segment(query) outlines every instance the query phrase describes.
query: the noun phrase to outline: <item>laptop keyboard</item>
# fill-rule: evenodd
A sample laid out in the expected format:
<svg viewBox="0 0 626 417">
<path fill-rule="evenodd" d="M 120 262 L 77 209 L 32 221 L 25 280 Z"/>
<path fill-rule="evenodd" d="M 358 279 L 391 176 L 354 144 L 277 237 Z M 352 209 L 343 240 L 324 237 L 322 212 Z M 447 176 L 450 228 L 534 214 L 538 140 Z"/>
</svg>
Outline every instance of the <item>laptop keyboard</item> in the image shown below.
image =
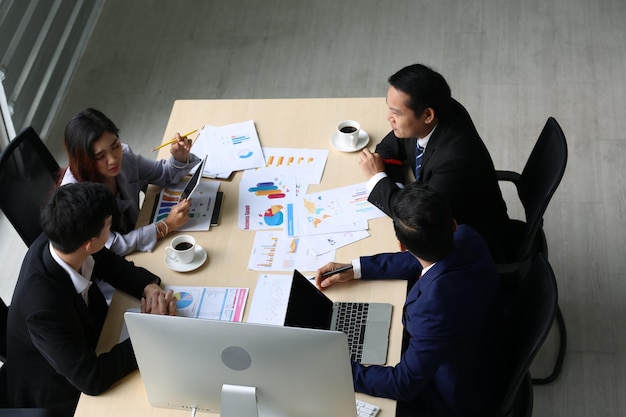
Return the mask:
<svg viewBox="0 0 626 417">
<path fill-rule="evenodd" d="M 336 330 L 340 331 L 348 335 L 348 343 L 352 361 L 361 362 L 363 347 L 363 343 L 368 312 L 369 307 L 369 303 L 355 303 L 343 302 L 338 306 L 337 317 L 337 321 Z"/>
<path fill-rule="evenodd" d="M 356 399 L 357 417 L 375 417 L 378 413 L 380 409 L 378 406 Z"/>
</svg>

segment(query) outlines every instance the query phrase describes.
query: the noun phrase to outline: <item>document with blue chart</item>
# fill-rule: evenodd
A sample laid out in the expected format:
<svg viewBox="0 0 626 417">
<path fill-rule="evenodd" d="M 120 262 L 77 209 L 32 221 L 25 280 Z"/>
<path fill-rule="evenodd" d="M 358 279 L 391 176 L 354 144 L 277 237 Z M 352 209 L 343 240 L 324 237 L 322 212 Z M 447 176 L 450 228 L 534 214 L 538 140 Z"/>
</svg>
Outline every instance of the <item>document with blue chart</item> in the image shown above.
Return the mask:
<svg viewBox="0 0 626 417">
<path fill-rule="evenodd" d="M 216 203 L 220 182 L 214 181 L 202 180 L 198 185 L 194 192 L 190 201 L 189 219 L 186 224 L 178 229 L 180 231 L 206 231 L 210 228 L 214 210 L 219 210 Z M 153 222 L 157 222 L 166 219 L 173 206 L 178 203 L 185 184 L 174 187 L 166 187 L 162 189 L 158 196 L 154 207 Z"/>
<path fill-rule="evenodd" d="M 246 121 L 222 126 L 204 126 L 199 135 L 192 145 L 191 152 L 200 157 L 207 156 L 207 162 L 203 173 L 204 177 L 219 177 L 224 173 L 262 167 L 265 165 L 265 159 L 253 120 Z"/>
</svg>

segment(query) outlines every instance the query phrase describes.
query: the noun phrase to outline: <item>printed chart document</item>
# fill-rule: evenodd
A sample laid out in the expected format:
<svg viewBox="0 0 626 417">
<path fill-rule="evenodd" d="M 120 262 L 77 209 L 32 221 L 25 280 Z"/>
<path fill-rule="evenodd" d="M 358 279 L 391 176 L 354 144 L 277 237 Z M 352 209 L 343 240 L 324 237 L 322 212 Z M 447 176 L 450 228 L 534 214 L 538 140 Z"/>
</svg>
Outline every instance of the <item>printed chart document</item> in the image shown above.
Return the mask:
<svg viewBox="0 0 626 417">
<path fill-rule="evenodd" d="M 207 287 L 165 286 L 165 290 L 173 290 L 177 303 L 177 315 L 181 316 L 204 319 L 240 322 L 242 321 L 249 288 Z"/>
<path fill-rule="evenodd" d="M 253 245 L 248 266 L 248 269 L 259 271 L 292 271 L 296 269 L 303 271 L 314 271 L 329 262 L 333 261 L 336 255 L 335 250 L 330 250 L 320 255 L 313 252 L 297 237 L 286 237 L 282 231 L 257 231 Z"/>
<path fill-rule="evenodd" d="M 252 323 L 276 325 L 284 325 L 291 287 L 293 275 L 283 275 L 261 274 L 257 281 L 247 321 L 248 323 Z"/>
<path fill-rule="evenodd" d="M 358 230 L 356 231 L 352 231 L 324 234 L 305 236 L 300 237 L 300 241 L 304 243 L 314 254 L 321 255 L 350 244 L 370 236 L 369 232 L 365 230 Z"/>
<path fill-rule="evenodd" d="M 177 316 L 225 321 L 241 322 L 243 319 L 244 311 L 249 291 L 249 288 L 203 287 L 165 286 L 165 290 L 173 290 L 177 303 Z M 119 338 L 119 343 L 129 338 L 128 330 L 125 323 L 123 323 Z M 140 312 L 139 307 L 127 310 L 134 312 Z"/>
<path fill-rule="evenodd" d="M 242 177 L 239 187 L 238 225 L 241 230 L 254 230 L 283 229 L 287 218 L 287 212 L 292 203 L 296 192 L 295 177 L 287 175 L 275 175 L 271 172 L 259 170 Z"/>
<path fill-rule="evenodd" d="M 365 182 L 352 185 L 300 196 L 294 201 L 293 210 L 288 211 L 287 232 L 288 236 L 304 236 L 336 232 L 367 230 L 367 220 L 386 216 L 382 211 L 367 201 L 368 194 Z"/>
<path fill-rule="evenodd" d="M 205 231 L 210 229 L 212 215 L 215 207 L 220 182 L 216 181 L 209 181 L 205 180 L 200 182 L 191 199 L 191 204 L 189 212 L 189 220 L 181 227 L 176 230 L 183 231 Z M 185 184 L 181 184 L 180 186 L 168 188 L 163 188 L 160 193 L 154 209 L 153 222 L 157 222 L 166 218 L 174 205 L 178 204 L 182 189 Z"/>
<path fill-rule="evenodd" d="M 214 126 L 206 125 L 192 145 L 191 152 L 202 158 L 206 155 L 207 161 L 203 175 L 209 177 L 221 177 L 234 171 L 261 167 L 265 166 L 265 160 L 253 120 L 221 126 Z"/>
<path fill-rule="evenodd" d="M 268 172 L 273 172 L 277 175 L 287 175 L 296 176 L 298 184 L 308 185 L 309 184 L 319 184 L 321 180 L 327 159 L 329 151 L 325 149 L 282 148 L 262 147 L 266 162 L 264 167 L 258 168 L 244 172 L 244 176 L 248 175 L 258 170 Z"/>
</svg>

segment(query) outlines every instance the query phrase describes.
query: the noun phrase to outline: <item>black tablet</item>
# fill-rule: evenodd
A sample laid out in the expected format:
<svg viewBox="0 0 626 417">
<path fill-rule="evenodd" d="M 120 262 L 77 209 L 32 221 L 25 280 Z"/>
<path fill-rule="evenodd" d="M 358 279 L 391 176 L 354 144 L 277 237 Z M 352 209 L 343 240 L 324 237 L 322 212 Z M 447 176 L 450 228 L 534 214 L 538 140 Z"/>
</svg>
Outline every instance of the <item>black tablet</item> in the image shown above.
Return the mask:
<svg viewBox="0 0 626 417">
<path fill-rule="evenodd" d="M 198 186 L 202 178 L 202 174 L 206 163 L 206 156 L 205 156 L 188 182 L 180 195 L 179 202 L 185 199 L 189 199 Z"/>
</svg>

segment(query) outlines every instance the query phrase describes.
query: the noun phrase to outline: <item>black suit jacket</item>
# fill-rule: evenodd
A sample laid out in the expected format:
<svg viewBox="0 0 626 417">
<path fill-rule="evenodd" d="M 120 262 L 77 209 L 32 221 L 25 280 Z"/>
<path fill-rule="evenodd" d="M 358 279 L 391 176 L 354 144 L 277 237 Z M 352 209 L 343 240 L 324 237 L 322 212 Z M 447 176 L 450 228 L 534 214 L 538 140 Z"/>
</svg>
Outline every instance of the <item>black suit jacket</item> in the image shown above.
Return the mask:
<svg viewBox="0 0 626 417">
<path fill-rule="evenodd" d="M 9 311 L 7 353 L 8 402 L 16 407 L 42 407 L 55 409 L 62 416 L 72 416 L 81 391 L 92 396 L 102 393 L 116 381 L 137 368 L 130 340 L 118 344 L 111 351 L 97 356 L 95 350 L 106 314 L 106 303 L 97 311 L 91 312 L 75 289 L 68 274 L 55 261 L 50 253 L 48 240 L 42 234 L 30 247 L 23 262 Z M 101 278 L 118 288 L 138 298 L 142 296 L 144 287 L 150 283 L 160 281 L 157 276 L 104 249 L 94 255 L 95 263 L 92 280 Z"/>
<path fill-rule="evenodd" d="M 441 118 L 429 141 L 422 159 L 422 168 L 418 180 L 437 190 L 447 198 L 458 224 L 468 224 L 477 230 L 485 239 L 496 258 L 505 258 L 504 254 L 495 256 L 501 249 L 500 244 L 506 241 L 507 211 L 497 180 L 493 163 L 486 147 L 479 135 L 466 109 L 458 101 L 452 100 L 449 112 Z M 369 201 L 389 215 L 394 215 L 391 211 L 391 201 L 399 190 L 397 183 L 406 184 L 405 172 L 408 165 L 414 173 L 415 165 L 417 138 L 397 138 L 392 131 L 375 148 L 382 158 L 398 159 L 404 162 L 405 166 L 387 165 L 386 170 L 388 176 L 380 181 L 370 193 Z"/>
</svg>

